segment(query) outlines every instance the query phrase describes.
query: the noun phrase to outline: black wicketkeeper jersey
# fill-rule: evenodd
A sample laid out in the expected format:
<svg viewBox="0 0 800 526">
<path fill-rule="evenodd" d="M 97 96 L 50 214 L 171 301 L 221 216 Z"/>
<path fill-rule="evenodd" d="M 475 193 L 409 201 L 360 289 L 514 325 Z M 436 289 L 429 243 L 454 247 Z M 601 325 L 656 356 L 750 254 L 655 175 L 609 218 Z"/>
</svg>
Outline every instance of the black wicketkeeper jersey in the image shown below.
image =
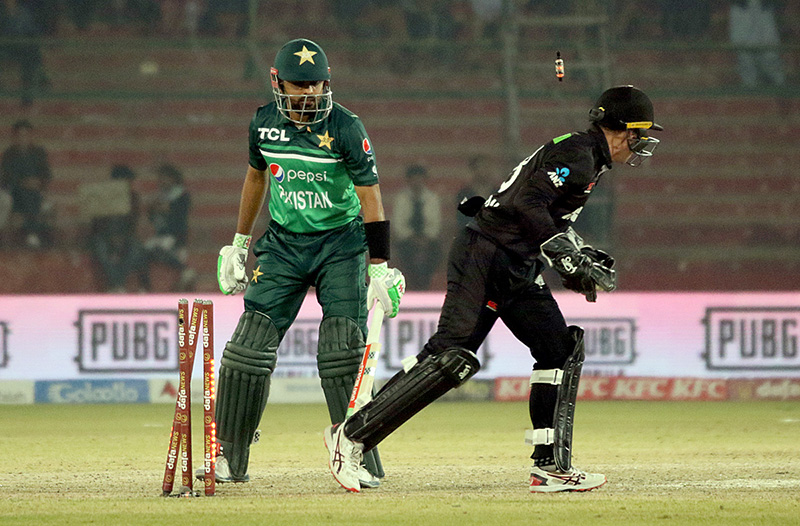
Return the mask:
<svg viewBox="0 0 800 526">
<path fill-rule="evenodd" d="M 567 228 L 578 216 L 592 191 L 603 173 L 611 168 L 611 159 L 607 141 L 600 130 L 591 129 L 586 132 L 573 132 L 558 137 L 542 146 L 517 166 L 506 181 L 486 201 L 477 214 L 472 227 L 530 263 L 539 255 L 541 243 Z"/>
</svg>

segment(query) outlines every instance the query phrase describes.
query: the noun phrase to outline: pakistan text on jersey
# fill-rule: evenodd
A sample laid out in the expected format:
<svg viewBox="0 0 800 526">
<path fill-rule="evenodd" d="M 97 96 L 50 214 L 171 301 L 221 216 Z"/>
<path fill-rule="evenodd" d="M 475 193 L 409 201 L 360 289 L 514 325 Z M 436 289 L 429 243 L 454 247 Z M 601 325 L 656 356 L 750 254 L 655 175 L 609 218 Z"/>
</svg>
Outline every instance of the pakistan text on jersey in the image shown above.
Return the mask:
<svg viewBox="0 0 800 526">
<path fill-rule="evenodd" d="M 309 191 L 294 191 L 286 192 L 282 187 L 280 190 L 280 197 L 286 204 L 290 204 L 296 209 L 302 210 L 308 208 L 332 208 L 333 205 L 326 191 L 321 193 Z"/>
</svg>

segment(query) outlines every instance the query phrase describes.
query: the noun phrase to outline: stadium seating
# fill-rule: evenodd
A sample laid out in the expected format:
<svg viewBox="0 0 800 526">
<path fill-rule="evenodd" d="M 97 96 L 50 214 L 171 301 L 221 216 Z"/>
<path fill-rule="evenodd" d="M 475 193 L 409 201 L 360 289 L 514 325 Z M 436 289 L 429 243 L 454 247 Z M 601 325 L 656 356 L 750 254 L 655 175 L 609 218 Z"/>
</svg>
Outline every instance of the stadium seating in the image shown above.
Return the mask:
<svg viewBox="0 0 800 526">
<path fill-rule="evenodd" d="M 216 291 L 214 275 L 216 252 L 233 235 L 242 179 L 247 165 L 246 130 L 254 109 L 272 99 L 256 78 L 245 78 L 245 54 L 234 45 L 198 50 L 187 46 L 178 49 L 141 48 L 120 58 L 99 52 L 86 56 L 87 47 L 49 50 L 46 59 L 54 90 L 36 103 L 35 123 L 39 142 L 47 147 L 55 177 L 50 191 L 58 213 L 59 242 L 53 251 L 15 255 L 0 247 L 0 265 L 7 277 L 2 292 L 29 292 L 31 274 L 81 276 L 40 281 L 39 292 L 83 293 L 95 290 L 94 279 L 88 274 L 84 244 L 87 225 L 81 215 L 77 191 L 82 183 L 107 179 L 112 164 L 127 162 L 138 172 L 137 187 L 145 198 L 155 190 L 154 166 L 161 161 L 173 162 L 184 171 L 193 200 L 190 247 L 193 267 L 201 273 L 197 291 Z M 800 123 L 784 116 L 799 114 L 800 99 L 722 94 L 688 97 L 655 90 L 658 120 L 666 127 L 657 155 L 639 170 L 615 170 L 601 183 L 613 185 L 615 206 L 613 251 L 619 260 L 621 290 L 703 290 L 796 289 L 786 278 L 800 270 L 800 181 L 796 174 L 800 152 L 791 146 L 800 131 Z M 401 187 L 406 165 L 416 161 L 427 165 L 439 192 L 451 197 L 467 179 L 467 158 L 480 152 L 496 156 L 498 180 L 520 159 L 518 152 L 509 152 L 504 137 L 504 100 L 498 95 L 496 75 L 490 72 L 453 72 L 445 95 L 437 95 L 433 78 L 420 93 L 419 81 L 381 71 L 355 78 L 348 64 L 334 80 L 335 99 L 354 110 L 365 122 L 376 150 L 387 207 L 391 208 L 391 194 Z M 566 129 L 583 129 L 588 98 L 551 99 L 530 97 L 522 99 L 522 145 L 525 152 Z M 0 127 L 7 129 L 20 113 L 15 97 L 0 95 Z M 629 59 L 636 65 L 666 58 L 644 51 Z M 167 291 L 172 276 L 160 270 L 155 286 Z M 23 262 L 34 255 L 41 262 L 42 274 Z M 721 69 L 715 82 L 730 80 L 729 70 Z M 440 269 L 433 286 L 442 290 L 445 282 Z M 470 93 L 469 88 L 495 89 L 494 93 Z M 445 217 L 453 213 L 454 202 L 447 202 Z M 73 65 L 93 63 L 81 73 Z M 714 58 L 730 62 L 729 53 Z"/>
</svg>

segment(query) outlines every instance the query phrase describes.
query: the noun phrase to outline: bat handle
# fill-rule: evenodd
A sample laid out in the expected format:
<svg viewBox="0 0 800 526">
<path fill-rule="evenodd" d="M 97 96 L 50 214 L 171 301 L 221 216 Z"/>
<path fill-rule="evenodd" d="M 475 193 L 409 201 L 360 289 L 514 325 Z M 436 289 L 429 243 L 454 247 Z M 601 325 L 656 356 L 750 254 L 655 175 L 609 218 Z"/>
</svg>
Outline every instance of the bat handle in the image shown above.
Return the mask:
<svg viewBox="0 0 800 526">
<path fill-rule="evenodd" d="M 371 320 L 368 327 L 367 344 L 377 342 L 379 338 L 385 312 L 382 304 L 378 301 L 374 306 Z"/>
</svg>

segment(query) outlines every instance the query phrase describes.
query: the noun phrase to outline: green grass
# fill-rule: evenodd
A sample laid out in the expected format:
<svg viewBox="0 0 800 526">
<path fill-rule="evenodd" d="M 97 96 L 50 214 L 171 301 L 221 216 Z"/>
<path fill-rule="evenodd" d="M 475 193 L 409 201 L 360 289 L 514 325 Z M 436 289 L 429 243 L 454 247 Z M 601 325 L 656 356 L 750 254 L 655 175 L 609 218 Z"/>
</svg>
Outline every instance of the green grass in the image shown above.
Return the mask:
<svg viewBox="0 0 800 526">
<path fill-rule="evenodd" d="M 579 404 L 575 437 L 575 462 L 580 468 L 604 472 L 610 481 L 600 489 L 582 494 L 531 495 L 527 490 L 528 449 L 521 440 L 528 424 L 526 403 L 443 403 L 429 407 L 380 445 L 387 473 L 381 488 L 348 495 L 329 477 L 321 435 L 327 416 L 322 405 L 270 405 L 261 425 L 263 440 L 252 448 L 249 484 L 219 486 L 215 498 L 180 499 L 159 497 L 172 410 L 168 405 L 0 406 L 4 472 L 0 482 L 0 524 L 40 525 L 59 524 L 304 524 L 501 525 L 545 523 L 612 525 L 634 524 L 715 525 L 800 524 L 800 402 L 719 403 L 589 402 Z M 200 460 L 200 428 L 195 430 L 195 464 Z"/>
</svg>

